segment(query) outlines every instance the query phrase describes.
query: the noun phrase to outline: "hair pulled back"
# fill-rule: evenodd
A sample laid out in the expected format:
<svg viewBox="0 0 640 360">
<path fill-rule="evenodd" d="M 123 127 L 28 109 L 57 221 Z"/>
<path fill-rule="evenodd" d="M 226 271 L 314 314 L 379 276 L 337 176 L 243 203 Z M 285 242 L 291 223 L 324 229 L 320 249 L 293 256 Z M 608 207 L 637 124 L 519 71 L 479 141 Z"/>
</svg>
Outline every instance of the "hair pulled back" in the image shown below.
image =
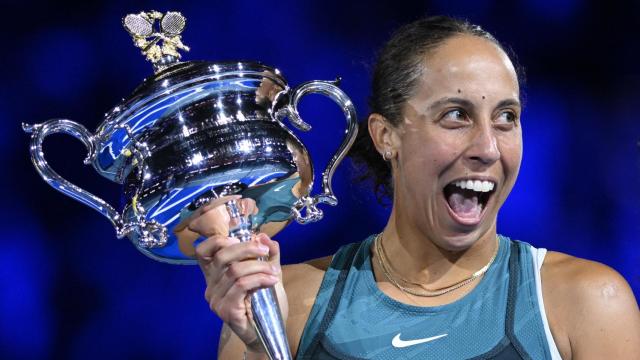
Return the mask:
<svg viewBox="0 0 640 360">
<path fill-rule="evenodd" d="M 476 36 L 487 39 L 502 48 L 501 44 L 489 33 L 481 28 L 466 21 L 444 16 L 435 16 L 420 19 L 405 25 L 396 30 L 380 51 L 374 68 L 372 82 L 372 91 L 369 101 L 370 113 L 376 113 L 382 115 L 394 126 L 398 126 L 402 119 L 402 108 L 405 102 L 413 95 L 423 69 L 423 61 L 428 52 L 436 48 L 450 38 L 464 34 Z M 356 166 L 362 173 L 358 180 L 372 180 L 377 198 L 381 202 L 384 197 L 392 198 L 393 193 L 391 167 L 389 162 L 385 161 L 377 151 L 369 134 L 367 118 L 360 122 L 358 135 L 349 154 Z"/>
</svg>

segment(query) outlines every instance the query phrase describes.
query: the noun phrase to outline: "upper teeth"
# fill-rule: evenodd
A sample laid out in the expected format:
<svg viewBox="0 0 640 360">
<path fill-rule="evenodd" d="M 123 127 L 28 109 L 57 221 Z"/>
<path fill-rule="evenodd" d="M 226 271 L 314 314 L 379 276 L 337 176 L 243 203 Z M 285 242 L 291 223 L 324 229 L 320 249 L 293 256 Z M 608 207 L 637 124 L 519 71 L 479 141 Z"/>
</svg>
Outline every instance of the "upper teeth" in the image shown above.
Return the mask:
<svg viewBox="0 0 640 360">
<path fill-rule="evenodd" d="M 463 189 L 467 189 L 472 190 L 478 192 L 488 192 L 493 190 L 495 185 L 492 181 L 468 180 L 455 181 L 454 185 L 459 187 Z"/>
</svg>

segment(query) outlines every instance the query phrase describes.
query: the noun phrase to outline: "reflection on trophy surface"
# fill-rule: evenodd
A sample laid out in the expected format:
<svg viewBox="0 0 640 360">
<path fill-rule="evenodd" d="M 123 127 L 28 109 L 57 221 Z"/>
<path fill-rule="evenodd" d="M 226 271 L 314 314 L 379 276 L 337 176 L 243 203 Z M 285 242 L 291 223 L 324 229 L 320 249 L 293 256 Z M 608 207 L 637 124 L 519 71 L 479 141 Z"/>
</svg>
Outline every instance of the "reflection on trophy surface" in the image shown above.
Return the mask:
<svg viewBox="0 0 640 360">
<path fill-rule="evenodd" d="M 316 206 L 321 203 L 337 205 L 331 186 L 331 176 L 353 142 L 357 131 L 355 108 L 345 94 L 331 81 L 310 81 L 291 89 L 279 70 L 256 62 L 227 62 L 219 63 L 200 61 L 180 62 L 180 50 L 190 50 L 181 41 L 180 35 L 187 22 L 179 12 L 160 13 L 155 11 L 126 15 L 123 24 L 145 56 L 153 63 L 155 74 L 145 80 L 130 97 L 107 113 L 104 120 L 93 134 L 73 120 L 57 119 L 34 125 L 23 124 L 24 131 L 31 133 L 31 158 L 38 172 L 52 187 L 98 211 L 113 223 L 118 237 L 127 236 L 142 253 L 158 261 L 176 264 L 194 264 L 195 247 L 203 240 L 185 226 L 185 220 L 212 200 L 223 196 L 238 195 L 243 198 L 226 203 L 230 225 L 221 225 L 220 231 L 247 242 L 256 230 L 273 236 L 293 220 L 303 224 L 322 219 L 322 211 Z M 347 120 L 347 130 L 341 143 L 322 175 L 322 192 L 311 196 L 314 174 L 311 160 L 305 147 L 284 123 L 286 117 L 299 130 L 308 131 L 311 127 L 300 118 L 297 109 L 298 101 L 308 93 L 319 93 L 329 97 L 341 107 Z M 125 204 L 122 211 L 118 211 L 105 201 L 62 178 L 46 162 L 42 148 L 43 139 L 52 133 L 67 133 L 80 140 L 89 149 L 85 164 L 90 164 L 99 174 L 116 183 L 124 185 Z M 278 319 L 277 302 L 268 288 L 252 297 L 252 305 L 261 340 L 273 358 L 290 358 L 283 329 L 268 330 Z"/>
</svg>

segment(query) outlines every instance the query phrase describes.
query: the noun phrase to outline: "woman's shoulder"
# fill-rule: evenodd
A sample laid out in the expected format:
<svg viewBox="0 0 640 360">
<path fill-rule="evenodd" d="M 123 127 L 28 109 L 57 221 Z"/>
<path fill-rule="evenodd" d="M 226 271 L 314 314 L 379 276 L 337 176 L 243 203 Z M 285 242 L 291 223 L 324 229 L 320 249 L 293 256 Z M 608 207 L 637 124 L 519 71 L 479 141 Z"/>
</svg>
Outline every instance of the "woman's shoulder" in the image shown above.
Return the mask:
<svg viewBox="0 0 640 360">
<path fill-rule="evenodd" d="M 573 311 L 569 311 L 566 315 L 581 310 L 592 310 L 596 313 L 609 312 L 612 316 L 616 310 L 610 308 L 614 303 L 618 307 L 632 308 L 637 311 L 637 305 L 632 291 L 626 280 L 615 270 L 608 266 L 601 263 L 580 258 L 558 252 L 549 251 L 546 256 L 541 271 L 542 282 L 545 300 L 568 305 Z"/>
<path fill-rule="evenodd" d="M 564 348 L 563 355 L 575 355 L 580 353 L 599 358 L 596 354 L 603 354 L 607 351 L 621 356 L 612 358 L 625 358 L 631 350 L 640 350 L 640 313 L 632 291 L 626 280 L 616 271 L 610 267 L 600 263 L 568 255 L 563 253 L 550 251 L 546 256 L 541 271 L 543 293 L 547 315 L 556 342 L 560 348 Z M 613 335 L 621 341 L 610 342 L 604 342 L 605 338 L 604 333 L 608 339 Z"/>
<path fill-rule="evenodd" d="M 351 263 L 356 252 L 361 248 L 362 244 L 366 244 L 366 239 L 363 241 L 355 242 L 343 245 L 335 254 L 310 260 L 303 263 L 287 265 L 283 266 L 283 282 L 286 289 L 291 289 L 296 290 L 296 293 L 311 293 L 315 296 L 329 267 L 332 266 L 336 269 L 341 269 Z"/>
<path fill-rule="evenodd" d="M 549 251 L 546 256 L 541 271 L 542 279 L 548 285 L 553 288 L 554 292 L 569 292 L 575 297 L 584 297 L 589 299 L 596 298 L 604 298 L 618 297 L 627 293 L 631 296 L 634 296 L 626 280 L 615 270 L 608 266 L 598 262 L 580 258 L 559 252 Z"/>
<path fill-rule="evenodd" d="M 292 288 L 292 290 L 308 291 L 310 286 L 311 285 L 317 283 L 317 287 L 315 290 L 317 291 L 327 270 L 331 263 L 333 255 L 314 259 L 298 264 L 285 265 L 282 267 L 283 277 L 283 282 L 285 289 Z"/>
<path fill-rule="evenodd" d="M 316 297 L 325 274 L 332 261 L 332 255 L 308 261 L 304 263 L 288 265 L 282 267 L 283 284 L 286 292 L 289 306 L 289 313 L 287 323 L 287 331 L 293 355 L 297 353 L 297 348 Z"/>
</svg>

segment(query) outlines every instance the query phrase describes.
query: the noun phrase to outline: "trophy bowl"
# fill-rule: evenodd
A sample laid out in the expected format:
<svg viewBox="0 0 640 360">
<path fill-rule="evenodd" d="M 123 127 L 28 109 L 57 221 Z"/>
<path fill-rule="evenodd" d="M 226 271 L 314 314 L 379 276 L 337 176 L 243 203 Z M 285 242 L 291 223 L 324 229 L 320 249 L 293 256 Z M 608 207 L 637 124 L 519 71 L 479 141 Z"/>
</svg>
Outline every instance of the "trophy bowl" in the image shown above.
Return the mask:
<svg viewBox="0 0 640 360">
<path fill-rule="evenodd" d="M 273 236 L 293 219 L 305 223 L 319 220 L 323 214 L 316 204 L 323 203 L 335 205 L 337 201 L 331 188 L 331 176 L 353 142 L 357 131 L 355 110 L 350 100 L 336 85 L 336 81 L 310 81 L 291 89 L 279 70 L 254 62 L 234 62 L 218 63 L 195 61 L 174 63 L 143 82 L 129 98 L 108 112 L 93 135 L 80 124 L 64 119 L 54 119 L 38 125 L 24 125 L 24 129 L 32 134 L 31 152 L 34 165 L 44 179 L 57 190 L 97 210 L 111 220 L 119 237 L 127 236 L 142 253 L 156 260 L 176 264 L 194 264 L 194 246 L 204 239 L 177 236 L 173 229 L 201 205 L 218 196 L 236 194 L 255 200 L 259 213 L 252 218 L 253 229 Z M 314 178 L 312 162 L 304 145 L 284 124 L 285 117 L 298 129 L 308 131 L 311 127 L 298 116 L 297 105 L 301 97 L 310 93 L 319 93 L 328 96 L 341 106 L 347 119 L 347 130 L 342 143 L 323 173 L 321 194 L 310 196 Z M 91 164 L 98 173 L 116 183 L 124 185 L 124 208 L 120 213 L 98 197 L 68 182 L 51 169 L 44 158 L 41 144 L 47 135 L 59 132 L 67 133 L 81 140 L 89 148 L 85 164 Z"/>
<path fill-rule="evenodd" d="M 272 236 L 293 220 L 303 224 L 321 219 L 323 214 L 317 204 L 337 205 L 331 185 L 332 174 L 355 140 L 357 125 L 355 108 L 346 94 L 338 88 L 338 81 L 310 81 L 291 88 L 278 69 L 255 62 L 212 62 L 200 61 L 180 62 L 179 49 L 189 50 L 179 39 L 186 22 L 180 12 L 127 14 L 122 23 L 145 56 L 154 64 L 155 74 L 144 80 L 131 96 L 109 111 L 93 134 L 79 123 L 65 119 L 53 119 L 37 125 L 23 124 L 23 129 L 31 135 L 30 153 L 33 164 L 43 179 L 58 191 L 98 211 L 111 221 L 118 237 L 128 237 L 142 253 L 158 261 L 174 264 L 195 264 L 195 246 L 205 239 L 195 234 L 179 235 L 181 224 L 199 207 L 220 196 L 236 194 L 255 200 L 258 212 L 245 220 L 240 214 L 234 200 L 227 204 L 231 217 L 237 225 L 230 229 L 230 235 L 247 242 L 257 230 Z M 319 194 L 311 195 L 314 178 L 312 162 L 304 145 L 284 123 L 287 118 L 294 127 L 307 132 L 311 127 L 299 117 L 297 106 L 301 98 L 311 92 L 327 96 L 340 106 L 347 120 L 346 130 L 341 143 L 322 174 L 322 189 Z M 53 133 L 65 133 L 79 139 L 87 148 L 88 154 L 84 162 L 106 178 L 123 186 L 124 204 L 120 211 L 101 199 L 64 179 L 51 168 L 45 159 L 42 145 L 45 138 Z M 286 337 L 272 287 L 254 292 L 251 299 L 256 328 L 271 358 L 290 358 Z"/>
<path fill-rule="evenodd" d="M 176 264 L 194 264 L 194 248 L 202 238 L 189 239 L 177 236 L 173 229 L 201 205 L 218 196 L 236 194 L 255 200 L 259 213 L 252 218 L 254 230 L 265 232 L 272 236 L 293 219 L 303 223 L 319 220 L 323 214 L 316 204 L 323 203 L 335 205 L 337 201 L 331 188 L 332 174 L 354 140 L 357 128 L 355 110 L 348 98 L 332 81 L 311 81 L 291 89 L 278 70 L 255 62 L 212 63 L 208 62 L 183 62 L 169 67 L 143 82 L 130 98 L 111 110 L 93 135 L 82 126 L 69 120 L 55 119 L 36 125 L 24 125 L 24 129 L 32 134 L 31 152 L 34 165 L 46 181 L 61 192 L 97 210 L 111 220 L 119 237 L 127 236 L 142 253 L 156 260 Z M 307 131 L 311 127 L 300 119 L 297 110 L 298 100 L 307 93 L 321 93 L 331 98 L 342 107 L 348 122 L 345 138 L 323 173 L 323 191 L 318 195 L 309 195 L 314 179 L 312 162 L 304 145 L 283 123 L 285 116 L 300 130 Z M 42 150 L 42 142 L 47 135 L 60 132 L 75 136 L 87 146 L 89 153 L 84 164 L 91 164 L 98 173 L 116 183 L 124 185 L 124 208 L 121 213 L 99 198 L 66 181 L 48 166 Z"/>
</svg>

